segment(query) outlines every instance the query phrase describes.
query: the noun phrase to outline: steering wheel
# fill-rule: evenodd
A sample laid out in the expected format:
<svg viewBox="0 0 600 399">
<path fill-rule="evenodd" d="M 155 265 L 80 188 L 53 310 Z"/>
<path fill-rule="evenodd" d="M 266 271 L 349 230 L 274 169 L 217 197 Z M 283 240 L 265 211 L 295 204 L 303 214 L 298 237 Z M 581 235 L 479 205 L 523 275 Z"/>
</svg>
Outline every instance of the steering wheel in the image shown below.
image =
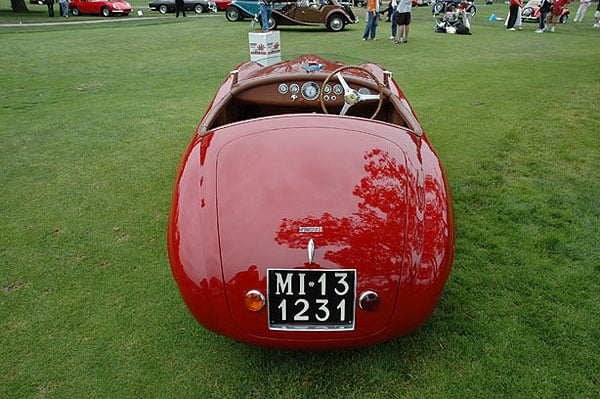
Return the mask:
<svg viewBox="0 0 600 399">
<path fill-rule="evenodd" d="M 363 67 L 357 66 L 343 66 L 333 71 L 326 77 L 321 86 L 319 99 L 322 110 L 325 114 L 329 114 L 324 99 L 324 89 L 327 84 L 334 76 L 338 79 L 344 90 L 344 104 L 339 114 L 340 115 L 345 115 L 351 107 L 361 102 L 378 100 L 378 105 L 370 119 L 374 119 L 381 109 L 383 101 L 383 89 L 381 84 L 375 75 L 370 71 Z M 342 74 L 342 72 L 349 69 L 353 69 L 361 71 L 370 76 L 370 78 L 374 80 L 377 86 L 378 94 L 362 94 L 358 91 L 351 88 L 347 83 Z"/>
</svg>

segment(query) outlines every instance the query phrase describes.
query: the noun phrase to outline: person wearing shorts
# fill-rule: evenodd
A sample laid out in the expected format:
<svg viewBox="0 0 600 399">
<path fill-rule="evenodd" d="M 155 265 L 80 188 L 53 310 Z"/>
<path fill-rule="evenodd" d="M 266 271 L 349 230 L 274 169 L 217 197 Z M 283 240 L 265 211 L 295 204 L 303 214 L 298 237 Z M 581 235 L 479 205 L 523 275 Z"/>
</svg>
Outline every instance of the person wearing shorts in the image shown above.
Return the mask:
<svg viewBox="0 0 600 399">
<path fill-rule="evenodd" d="M 396 10 L 397 32 L 397 36 L 395 41 L 394 39 L 394 44 L 407 43 L 408 39 L 411 17 L 412 0 L 399 0 L 398 5 Z"/>
<path fill-rule="evenodd" d="M 551 26 L 550 31 L 553 32 L 555 31 L 555 27 L 557 23 L 560 23 L 561 14 L 563 9 L 570 3 L 570 0 L 553 0 L 553 7 L 548 17 Z"/>
</svg>

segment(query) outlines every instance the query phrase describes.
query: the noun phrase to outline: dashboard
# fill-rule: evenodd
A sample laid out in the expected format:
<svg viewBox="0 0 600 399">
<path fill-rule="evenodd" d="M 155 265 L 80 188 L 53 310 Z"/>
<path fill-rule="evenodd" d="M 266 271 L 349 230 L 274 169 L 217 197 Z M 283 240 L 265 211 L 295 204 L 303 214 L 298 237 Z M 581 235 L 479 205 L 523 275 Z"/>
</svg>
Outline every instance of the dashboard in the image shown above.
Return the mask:
<svg viewBox="0 0 600 399">
<path fill-rule="evenodd" d="M 301 82 L 279 83 L 277 90 L 279 95 L 288 97 L 292 102 L 298 100 L 300 97 L 307 101 L 314 101 L 318 100 L 321 93 L 321 85 L 314 81 L 307 81 L 305 82 Z M 340 83 L 328 83 L 323 88 L 323 99 L 326 103 L 327 101 L 335 102 L 339 99 L 343 99 L 344 93 L 344 89 Z M 357 90 L 362 94 L 371 94 L 371 91 L 364 86 Z"/>
<path fill-rule="evenodd" d="M 323 90 L 323 99 L 325 103 L 341 106 L 344 102 L 344 88 L 340 83 L 336 82 L 328 83 L 322 88 L 322 81 L 314 80 L 293 79 L 288 81 L 272 82 L 265 84 L 248 87 L 243 90 L 236 92 L 234 96 L 240 101 L 266 105 L 283 106 L 304 106 L 311 107 L 318 106 L 321 93 Z M 358 87 L 355 84 L 349 83 L 352 88 L 362 94 L 378 94 L 366 87 Z"/>
</svg>

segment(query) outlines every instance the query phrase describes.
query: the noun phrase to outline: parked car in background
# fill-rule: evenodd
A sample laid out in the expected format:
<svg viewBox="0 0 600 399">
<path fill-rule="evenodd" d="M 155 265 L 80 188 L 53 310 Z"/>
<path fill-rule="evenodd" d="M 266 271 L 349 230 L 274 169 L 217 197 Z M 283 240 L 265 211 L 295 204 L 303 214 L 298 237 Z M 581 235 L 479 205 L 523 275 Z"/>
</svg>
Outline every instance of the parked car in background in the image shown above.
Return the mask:
<svg viewBox="0 0 600 399">
<path fill-rule="evenodd" d="M 193 11 L 198 14 L 207 12 L 211 11 L 216 12 L 217 10 L 215 2 L 207 0 L 184 0 L 184 7 L 186 11 Z M 149 9 L 153 11 L 157 11 L 162 14 L 171 13 L 175 12 L 176 8 L 175 4 L 175 0 L 155 0 L 148 4 Z"/>
<path fill-rule="evenodd" d="M 105 17 L 116 15 L 128 16 L 132 9 L 130 4 L 123 0 L 71 0 L 68 6 L 71 13 L 75 16 L 83 14 L 90 14 L 101 15 Z"/>
<path fill-rule="evenodd" d="M 389 71 L 373 61 L 355 65 L 308 54 L 267 66 L 249 61 L 234 67 L 216 93 L 192 137 L 178 167 L 167 228 L 167 246 L 172 273 L 184 302 L 198 322 L 212 331 L 241 342 L 272 347 L 305 350 L 333 350 L 366 346 L 387 341 L 417 329 L 429 318 L 441 296 L 452 267 L 455 248 L 455 224 L 450 186 L 439 160 L 411 106 Z"/>
<path fill-rule="evenodd" d="M 307 1 L 296 2 L 274 2 L 272 16 L 269 22 L 269 29 L 275 29 L 281 25 L 295 25 L 314 26 L 325 25 L 328 30 L 336 32 L 344 29 L 347 24 L 357 23 L 358 19 L 354 13 L 349 3 L 340 3 L 336 0 L 324 0 L 323 4 L 316 2 Z M 257 0 L 234 0 L 229 6 L 226 11 L 226 18 L 231 22 L 237 21 L 247 18 L 258 18 L 260 9 Z"/>
<path fill-rule="evenodd" d="M 452 12 L 457 6 L 463 10 L 467 13 L 471 14 L 471 16 L 475 16 L 477 9 L 475 4 L 475 0 L 435 0 L 432 4 L 431 8 L 432 14 L 437 15 L 442 14 L 448 12 Z"/>
<path fill-rule="evenodd" d="M 528 22 L 539 22 L 540 12 L 540 8 L 541 0 L 529 0 L 522 10 L 522 17 L 523 21 Z M 566 7 L 561 12 L 560 20 L 559 20 L 561 24 L 567 24 L 570 12 Z"/>
</svg>

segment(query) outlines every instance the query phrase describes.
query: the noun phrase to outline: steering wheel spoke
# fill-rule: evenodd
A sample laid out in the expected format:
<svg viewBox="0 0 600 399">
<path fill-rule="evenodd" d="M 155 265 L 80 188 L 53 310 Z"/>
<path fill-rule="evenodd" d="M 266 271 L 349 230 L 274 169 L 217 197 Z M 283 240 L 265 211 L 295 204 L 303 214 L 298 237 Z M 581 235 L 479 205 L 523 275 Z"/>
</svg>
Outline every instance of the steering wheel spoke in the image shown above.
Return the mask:
<svg viewBox="0 0 600 399">
<path fill-rule="evenodd" d="M 343 77 L 343 76 L 340 71 L 338 73 L 334 75 L 336 76 L 343 88 L 345 93 L 347 93 L 351 91 L 352 90 Z"/>
<path fill-rule="evenodd" d="M 361 93 L 360 97 L 360 101 L 368 101 L 379 100 L 381 96 L 379 94 L 375 95 L 362 95 Z"/>
<path fill-rule="evenodd" d="M 346 113 L 351 107 L 351 105 L 345 102 L 343 106 L 341 111 L 340 111 L 339 115 L 346 115 Z"/>
</svg>

